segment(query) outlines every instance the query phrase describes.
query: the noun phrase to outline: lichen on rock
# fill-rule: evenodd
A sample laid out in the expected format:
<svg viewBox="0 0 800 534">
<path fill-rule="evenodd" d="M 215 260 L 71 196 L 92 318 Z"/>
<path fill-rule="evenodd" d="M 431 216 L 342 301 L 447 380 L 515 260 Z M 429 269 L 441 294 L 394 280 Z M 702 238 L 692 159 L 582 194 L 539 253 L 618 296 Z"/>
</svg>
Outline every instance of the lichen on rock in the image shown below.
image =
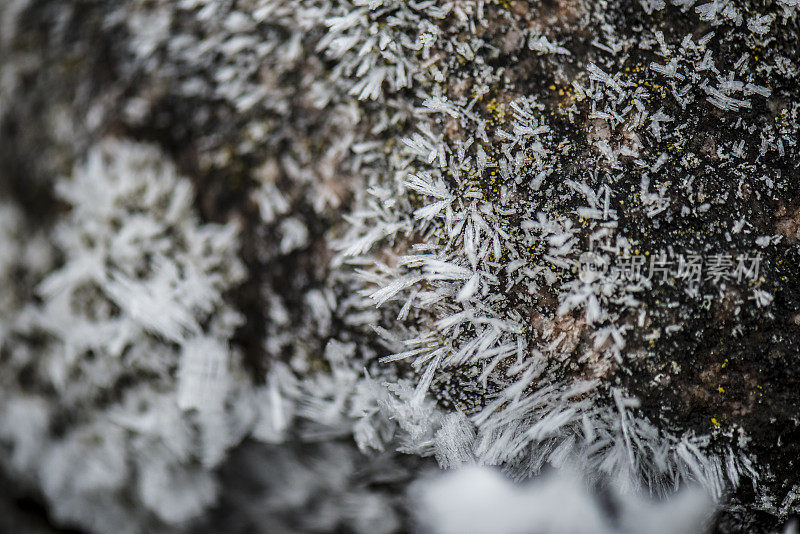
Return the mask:
<svg viewBox="0 0 800 534">
<path fill-rule="evenodd" d="M 473 463 L 498 466 L 514 480 L 535 479 L 551 467 L 575 470 L 594 491 L 668 498 L 685 486 L 699 486 L 713 501 L 715 532 L 771 532 L 800 512 L 798 329 L 800 74 L 800 12 L 796 0 L 625 0 L 613 3 L 578 0 L 284 0 L 85 3 L 15 0 L 0 11 L 0 122 L 0 218 L 5 254 L 0 260 L 0 343 L 4 406 L 0 411 L 0 442 L 8 453 L 0 465 L 43 499 L 54 520 L 98 532 L 123 523 L 132 530 L 214 528 L 242 507 L 244 531 L 262 520 L 283 531 L 409 531 L 426 512 L 406 509 L 427 483 L 411 484 L 433 461 L 446 470 Z M 606 531 L 630 532 L 643 501 L 621 497 L 619 518 L 597 516 Z M 273 471 L 298 493 L 253 474 L 251 491 L 234 480 L 249 468 Z M 458 521 L 427 519 L 432 532 Z M 253 513 L 249 499 L 267 501 L 263 513 Z M 359 461 L 371 466 L 360 478 Z"/>
</svg>

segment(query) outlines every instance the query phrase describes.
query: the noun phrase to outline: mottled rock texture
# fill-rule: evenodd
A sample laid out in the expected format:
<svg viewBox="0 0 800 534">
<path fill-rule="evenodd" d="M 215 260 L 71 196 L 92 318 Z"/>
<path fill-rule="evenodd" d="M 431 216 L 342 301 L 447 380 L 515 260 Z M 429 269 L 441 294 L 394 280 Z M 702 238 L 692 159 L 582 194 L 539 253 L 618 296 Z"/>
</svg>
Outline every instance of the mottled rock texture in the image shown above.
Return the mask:
<svg viewBox="0 0 800 534">
<path fill-rule="evenodd" d="M 625 532 L 651 517 L 631 503 L 602 506 L 602 496 L 622 490 L 665 498 L 684 485 L 698 485 L 715 501 L 708 528 L 719 533 L 777 531 L 800 511 L 800 4 L 795 0 L 176 0 L 9 0 L 0 7 L 0 468 L 21 490 L 1 497 L 30 529 L 64 526 L 89 531 L 399 532 L 422 528 L 407 488 L 427 467 L 453 468 L 472 462 L 500 466 L 513 479 L 530 479 L 549 467 L 570 467 L 600 494 L 603 528 Z"/>
</svg>

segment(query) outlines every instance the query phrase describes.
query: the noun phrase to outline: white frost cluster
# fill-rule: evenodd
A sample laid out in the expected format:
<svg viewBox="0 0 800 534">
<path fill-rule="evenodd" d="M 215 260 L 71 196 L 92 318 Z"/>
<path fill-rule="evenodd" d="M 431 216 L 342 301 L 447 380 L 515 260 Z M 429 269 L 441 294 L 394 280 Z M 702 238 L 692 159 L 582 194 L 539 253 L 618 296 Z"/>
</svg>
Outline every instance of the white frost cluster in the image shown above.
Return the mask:
<svg viewBox="0 0 800 534">
<path fill-rule="evenodd" d="M 696 489 L 687 489 L 663 503 L 649 502 L 635 496 L 616 494 L 610 489 L 609 502 L 601 503 L 575 475 L 568 472 L 554 472 L 522 485 L 515 485 L 492 469 L 473 466 L 417 482 L 411 489 L 418 521 L 431 534 L 457 534 L 465 532 L 476 534 L 525 534 L 533 532 L 540 534 L 619 534 L 647 532 L 654 534 L 696 534 L 705 530 L 705 524 L 709 519 L 710 501 L 704 493 Z"/>
<path fill-rule="evenodd" d="M 192 210 L 192 187 L 157 149 L 145 145 L 109 140 L 92 149 L 84 163 L 56 185 L 60 198 L 70 206 L 52 231 L 61 266 L 44 278 L 36 289 L 42 304 L 30 304 L 4 322 L 3 350 L 9 355 L 3 371 L 0 435 L 8 448 L 4 466 L 42 488 L 56 517 L 100 531 L 127 525 L 133 532 L 144 518 L 129 515 L 151 513 L 164 523 L 180 523 L 197 515 L 216 499 L 216 485 L 210 469 L 224 457 L 225 450 L 240 439 L 251 415 L 229 405 L 237 397 L 238 363 L 228 341 L 241 319 L 223 300 L 223 293 L 243 278 L 244 270 L 237 256 L 237 228 L 200 223 Z M 131 508 L 130 499 L 142 504 Z"/>
</svg>

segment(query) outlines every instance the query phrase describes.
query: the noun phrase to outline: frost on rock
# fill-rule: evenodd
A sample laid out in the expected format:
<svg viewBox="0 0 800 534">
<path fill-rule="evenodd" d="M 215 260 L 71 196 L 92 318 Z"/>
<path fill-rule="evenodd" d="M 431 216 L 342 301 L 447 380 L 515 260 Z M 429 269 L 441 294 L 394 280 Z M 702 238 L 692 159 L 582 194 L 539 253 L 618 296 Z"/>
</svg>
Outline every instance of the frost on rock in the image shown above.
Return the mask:
<svg viewBox="0 0 800 534">
<path fill-rule="evenodd" d="M 785 149 L 798 125 L 781 130 L 774 106 L 779 92 L 787 102 L 796 99 L 797 69 L 789 66 L 773 79 L 763 67 L 761 38 L 741 33 L 744 9 L 731 2 L 699 4 L 686 16 L 669 7 L 669 14 L 688 28 L 657 21 L 655 13 L 668 9 L 665 2 L 649 2 L 637 16 L 640 27 L 614 25 L 623 12 L 579 3 L 552 16 L 552 34 L 564 50 L 581 50 L 569 64 L 542 37 L 531 41 L 544 57 L 532 59 L 510 45 L 504 52 L 524 61 L 510 61 L 502 72 L 480 67 L 505 56 L 490 46 L 473 46 L 474 61 L 463 67 L 445 61 L 448 84 L 438 84 L 434 68 L 418 80 L 419 95 L 408 115 L 411 126 L 391 149 L 389 172 L 377 173 L 340 246 L 340 261 L 356 265 L 376 306 L 391 309 L 398 322 L 387 329 L 402 346 L 381 360 L 390 366 L 404 361 L 415 373 L 418 391 L 428 392 L 444 410 L 466 413 L 473 428 L 468 432 L 447 425 L 439 431 L 450 451 L 470 450 L 478 462 L 502 465 L 522 478 L 548 464 L 577 466 L 610 478 L 623 487 L 663 494 L 688 481 L 702 484 L 717 500 L 742 484 L 754 483 L 761 506 L 779 515 L 787 513 L 795 481 L 787 472 L 764 484 L 756 464 L 770 461 L 747 445 L 749 432 L 769 423 L 755 415 L 762 400 L 739 380 L 758 382 L 774 372 L 741 367 L 764 334 L 759 320 L 781 325 L 771 339 L 780 353 L 796 359 L 790 332 L 794 305 L 782 309 L 767 288 L 789 281 L 777 265 L 798 260 L 795 240 L 759 258 L 776 267 L 746 281 L 734 269 L 762 247 L 753 231 L 741 231 L 742 214 L 759 226 L 794 208 L 793 183 L 798 160 Z M 730 334 L 741 340 L 707 355 L 710 348 L 685 340 L 690 331 L 722 336 L 728 320 L 740 323 Z M 518 32 L 534 13 L 520 4 L 507 12 L 495 11 L 509 33 Z M 686 259 L 703 253 L 708 262 L 699 286 L 689 281 Z M 571 23 L 594 35 L 588 48 L 557 33 Z M 796 18 L 782 18 L 791 36 L 774 54 L 796 54 Z M 706 421 L 686 426 L 671 409 L 690 417 L 703 401 Z M 779 20 L 772 12 L 750 19 L 750 30 L 758 36 L 767 22 Z M 786 422 L 798 399 L 774 398 Z M 472 44 L 491 32 L 492 16 L 485 29 L 470 29 Z M 715 397 L 734 388 L 742 401 Z M 546 72 L 530 84 L 536 66 Z M 699 364 L 700 384 L 689 375 Z M 776 177 L 753 183 L 754 175 Z M 736 364 L 738 376 L 725 369 Z"/>
<path fill-rule="evenodd" d="M 722 510 L 708 526 L 720 532 L 770 532 L 799 511 L 797 330 L 800 205 L 797 188 L 800 115 L 800 17 L 796 0 L 469 1 L 287 0 L 81 3 L 16 1 L 0 5 L 0 189 L 0 283 L 0 439 L 9 476 L 44 496 L 55 521 L 90 530 L 280 532 L 403 532 L 423 523 L 433 532 L 515 532 L 533 522 L 550 532 L 635 532 L 657 525 L 700 532 L 707 511 Z M 431 463 L 462 473 L 412 484 Z M 675 491 L 697 485 L 711 498 L 688 499 Z M 575 480 L 541 475 L 552 467 L 575 471 Z M 592 495 L 601 489 L 614 497 L 613 514 Z M 497 466 L 519 486 L 478 465 Z"/>
<path fill-rule="evenodd" d="M 192 187 L 160 152 L 151 146 L 108 140 L 93 148 L 73 173 L 56 184 L 59 197 L 70 207 L 53 228 L 53 247 L 62 260 L 36 287 L 41 304 L 28 304 L 4 325 L 4 352 L 2 434 L 6 451 L 4 466 L 43 490 L 56 517 L 100 532 L 127 524 L 132 532 L 149 512 L 161 523 L 180 523 L 196 516 L 216 499 L 216 484 L 209 468 L 220 462 L 226 449 L 237 443 L 249 422 L 226 405 L 234 399 L 244 402 L 235 381 L 240 368 L 229 340 L 241 317 L 224 302 L 223 293 L 241 280 L 245 271 L 237 257 L 237 228 L 200 223 L 191 210 Z M 142 504 L 134 508 L 128 505 L 131 499 Z"/>
</svg>

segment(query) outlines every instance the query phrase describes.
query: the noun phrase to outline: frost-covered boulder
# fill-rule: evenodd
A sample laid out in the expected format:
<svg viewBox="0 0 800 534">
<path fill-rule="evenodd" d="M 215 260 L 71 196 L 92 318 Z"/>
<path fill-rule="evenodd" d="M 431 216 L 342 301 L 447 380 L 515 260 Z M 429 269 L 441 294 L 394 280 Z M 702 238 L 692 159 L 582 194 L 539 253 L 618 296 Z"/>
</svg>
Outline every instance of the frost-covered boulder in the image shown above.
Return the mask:
<svg viewBox="0 0 800 534">
<path fill-rule="evenodd" d="M 500 519 L 474 506 L 474 525 L 518 518 L 568 527 L 547 507 L 554 486 L 587 512 L 586 529 L 628 532 L 657 517 L 634 495 L 669 497 L 684 486 L 700 486 L 720 511 L 713 529 L 769 532 L 798 512 L 798 327 L 800 70 L 797 0 L 464 1 L 322 0 L 51 2 L 14 1 L 0 4 L 0 252 L 1 434 L 9 476 L 43 496 L 56 521 L 90 530 L 230 528 L 299 531 L 409 531 L 427 509 L 430 529 L 464 528 L 459 507 L 430 495 L 421 505 L 404 500 L 409 484 L 430 461 L 447 470 L 474 464 L 497 465 L 517 481 L 535 479 L 550 467 L 569 467 L 585 485 L 515 487 L 480 470 L 471 477 L 516 503 Z M 600 488 L 631 497 L 616 523 L 589 493 Z M 235 474 L 253 470 L 246 485 Z"/>
</svg>

